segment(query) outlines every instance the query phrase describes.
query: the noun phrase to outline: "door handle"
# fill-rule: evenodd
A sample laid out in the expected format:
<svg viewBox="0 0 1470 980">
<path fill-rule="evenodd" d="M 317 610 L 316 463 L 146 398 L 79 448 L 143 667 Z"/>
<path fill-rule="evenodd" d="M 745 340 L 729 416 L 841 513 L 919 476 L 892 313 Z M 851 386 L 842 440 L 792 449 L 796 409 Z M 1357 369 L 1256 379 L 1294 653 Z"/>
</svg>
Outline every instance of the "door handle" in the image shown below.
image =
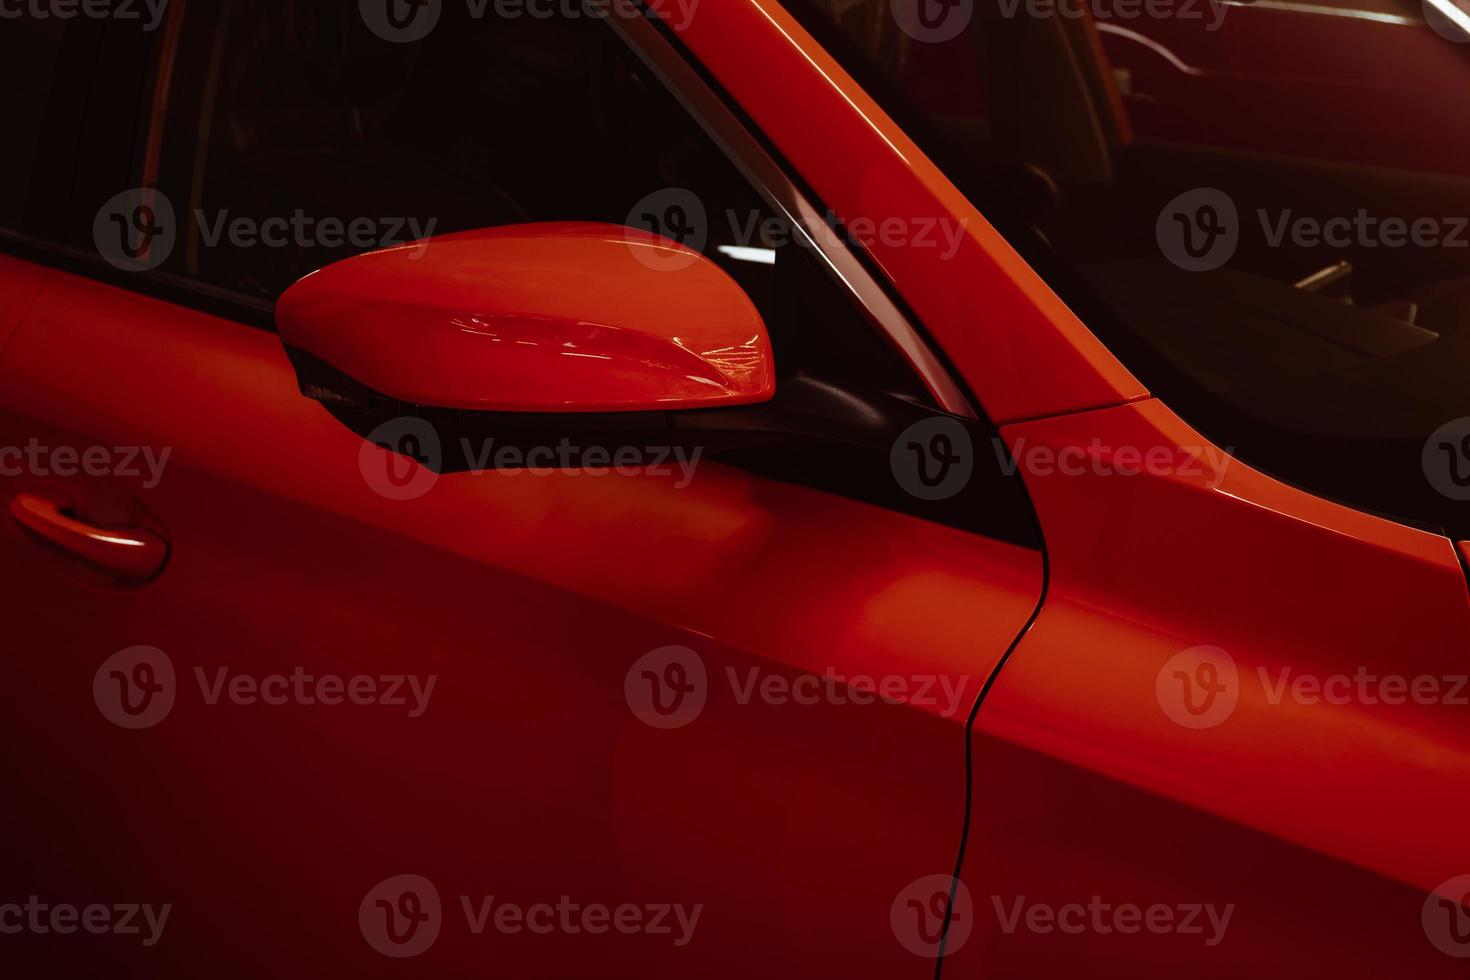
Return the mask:
<svg viewBox="0 0 1470 980">
<path fill-rule="evenodd" d="M 10 515 L 24 528 L 92 565 L 130 582 L 147 582 L 159 573 L 168 558 L 168 544 L 159 536 L 145 529 L 106 529 L 93 526 L 77 519 L 72 512 L 74 505 L 69 499 L 59 500 L 31 493 L 19 493 L 10 501 Z"/>
</svg>

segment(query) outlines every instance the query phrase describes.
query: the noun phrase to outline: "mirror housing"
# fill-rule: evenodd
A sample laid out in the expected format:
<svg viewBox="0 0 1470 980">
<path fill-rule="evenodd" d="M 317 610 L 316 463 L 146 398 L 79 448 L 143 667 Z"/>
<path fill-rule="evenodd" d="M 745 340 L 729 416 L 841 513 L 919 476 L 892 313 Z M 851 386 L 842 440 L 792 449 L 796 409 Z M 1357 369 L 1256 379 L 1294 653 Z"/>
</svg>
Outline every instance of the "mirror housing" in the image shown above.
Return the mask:
<svg viewBox="0 0 1470 980">
<path fill-rule="evenodd" d="M 701 254 L 647 232 L 607 224 L 560 223 L 518 226 L 450 235 L 349 258 L 299 280 L 277 302 L 277 325 L 303 392 L 368 443 L 442 474 L 520 468 L 557 446 L 581 458 L 654 460 L 678 450 L 690 458 L 737 459 L 763 473 L 794 473 L 819 486 L 826 480 L 879 501 L 900 493 L 890 471 L 895 436 L 931 412 L 887 393 L 858 392 L 802 372 L 775 383 L 771 344 L 760 316 L 740 286 Z"/>
<path fill-rule="evenodd" d="M 910 493 L 896 478 L 895 456 L 944 425 L 959 444 L 977 446 L 986 435 L 973 424 L 891 391 L 849 388 L 838 377 L 790 372 L 777 390 L 771 346 L 761 317 L 740 287 L 704 256 L 657 235 L 608 224 L 554 223 L 453 234 L 348 259 L 311 274 L 292 286 L 277 303 L 278 330 L 303 392 L 363 440 L 367 459 L 375 448 L 441 474 L 569 468 L 652 474 L 673 455 L 690 466 L 707 459 L 1031 547 L 1041 538 L 1033 522 L 1018 526 L 1011 516 L 1030 507 L 1023 488 L 1000 471 L 951 497 L 931 499 Z"/>
<path fill-rule="evenodd" d="M 361 410 L 364 390 L 403 404 L 433 409 L 497 413 L 619 413 L 729 407 L 767 402 L 776 393 L 772 349 L 761 316 L 739 285 L 700 253 L 649 232 L 600 223 L 544 223 L 457 233 L 351 257 L 304 277 L 284 293 L 276 307 L 277 328 L 296 366 L 303 393 L 333 406 Z"/>
</svg>

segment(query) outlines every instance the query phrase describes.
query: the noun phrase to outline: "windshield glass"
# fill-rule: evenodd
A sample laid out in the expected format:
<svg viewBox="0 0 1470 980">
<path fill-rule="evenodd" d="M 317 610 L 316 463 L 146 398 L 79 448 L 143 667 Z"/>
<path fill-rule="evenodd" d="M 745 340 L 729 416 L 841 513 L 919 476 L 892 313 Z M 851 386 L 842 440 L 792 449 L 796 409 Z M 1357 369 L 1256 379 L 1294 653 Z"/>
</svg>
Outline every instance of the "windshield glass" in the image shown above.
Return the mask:
<svg viewBox="0 0 1470 980">
<path fill-rule="evenodd" d="M 1452 0 L 1254 0 L 787 0 L 792 11 L 949 174 L 980 210 L 1152 391 L 1220 446 L 1276 477 L 1357 507 L 1467 538 L 1470 531 L 1470 125 L 1470 15 Z"/>
</svg>

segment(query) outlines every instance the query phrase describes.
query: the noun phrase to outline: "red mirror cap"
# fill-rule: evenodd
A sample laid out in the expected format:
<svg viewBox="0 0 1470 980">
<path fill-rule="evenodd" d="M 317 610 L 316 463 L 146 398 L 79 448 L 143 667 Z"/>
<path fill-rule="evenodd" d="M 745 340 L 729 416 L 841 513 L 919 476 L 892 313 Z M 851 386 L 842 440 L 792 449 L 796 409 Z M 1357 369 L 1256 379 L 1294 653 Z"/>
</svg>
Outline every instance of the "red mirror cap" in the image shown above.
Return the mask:
<svg viewBox="0 0 1470 980">
<path fill-rule="evenodd" d="M 353 257 L 313 273 L 293 285 L 277 302 L 276 319 L 283 342 L 318 357 L 351 378 L 383 394 L 410 403 L 443 408 L 520 412 L 606 412 L 733 406 L 770 400 L 775 386 L 773 356 L 762 318 L 739 285 L 703 255 L 661 236 L 607 223 L 551 223 L 522 225 L 448 235 Z"/>
</svg>

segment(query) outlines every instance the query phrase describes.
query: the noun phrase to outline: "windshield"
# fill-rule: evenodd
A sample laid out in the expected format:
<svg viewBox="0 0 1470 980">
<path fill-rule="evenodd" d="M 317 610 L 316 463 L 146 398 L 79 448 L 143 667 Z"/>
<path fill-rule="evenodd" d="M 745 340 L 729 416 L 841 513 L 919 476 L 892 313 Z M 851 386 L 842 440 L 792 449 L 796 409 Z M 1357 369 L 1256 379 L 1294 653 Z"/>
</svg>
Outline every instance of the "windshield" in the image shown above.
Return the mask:
<svg viewBox="0 0 1470 980">
<path fill-rule="evenodd" d="M 915 138 L 989 219 L 1152 391 L 1223 448 L 1276 477 L 1357 507 L 1470 538 L 1470 125 L 1470 16 L 1452 0 L 1259 0 L 1229 4 L 1208 0 L 787 0 L 793 12 Z"/>
</svg>

